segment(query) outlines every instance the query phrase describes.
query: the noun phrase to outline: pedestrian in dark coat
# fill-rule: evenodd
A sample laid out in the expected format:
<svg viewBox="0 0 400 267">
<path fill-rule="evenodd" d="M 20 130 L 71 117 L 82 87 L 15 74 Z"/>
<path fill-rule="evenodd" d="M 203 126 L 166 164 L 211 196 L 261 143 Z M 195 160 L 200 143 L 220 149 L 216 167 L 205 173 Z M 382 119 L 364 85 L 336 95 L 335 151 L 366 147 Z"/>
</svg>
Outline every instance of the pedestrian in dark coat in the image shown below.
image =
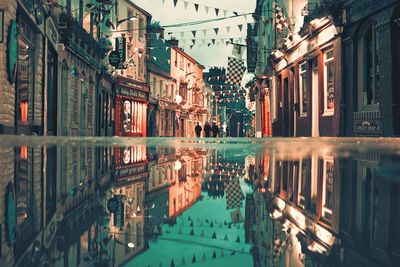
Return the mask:
<svg viewBox="0 0 400 267">
<path fill-rule="evenodd" d="M 202 128 L 198 122 L 195 128 L 196 136 L 199 138 L 201 134 L 202 130 Z"/>
<path fill-rule="evenodd" d="M 215 124 L 217 123 L 213 123 L 212 127 L 213 137 L 217 137 L 218 136 L 219 138 L 220 134 L 219 127 Z"/>
<path fill-rule="evenodd" d="M 212 130 L 211 126 L 208 121 L 205 123 L 204 129 L 205 135 L 205 137 L 210 137 L 210 133 Z"/>
</svg>

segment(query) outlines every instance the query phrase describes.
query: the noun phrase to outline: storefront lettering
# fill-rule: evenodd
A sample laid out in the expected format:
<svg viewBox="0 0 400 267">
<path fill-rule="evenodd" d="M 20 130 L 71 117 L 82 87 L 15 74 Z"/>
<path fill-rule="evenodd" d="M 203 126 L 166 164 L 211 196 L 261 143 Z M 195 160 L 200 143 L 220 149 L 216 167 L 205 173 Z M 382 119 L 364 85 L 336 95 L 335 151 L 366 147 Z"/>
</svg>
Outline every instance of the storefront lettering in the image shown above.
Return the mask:
<svg viewBox="0 0 400 267">
<path fill-rule="evenodd" d="M 139 166 L 137 167 L 132 167 L 124 169 L 122 169 L 116 172 L 115 175 L 118 178 L 132 176 L 137 174 L 142 173 L 147 171 L 147 167 L 145 166 Z"/>
<path fill-rule="evenodd" d="M 146 100 L 146 94 L 140 91 L 135 90 L 131 90 L 124 88 L 119 88 L 119 93 L 122 95 L 134 97 Z"/>
<path fill-rule="evenodd" d="M 123 69 L 125 68 L 124 64 L 126 59 L 126 38 L 116 38 L 115 43 L 116 50 L 115 50 L 119 55 L 120 64 L 119 65 L 117 68 L 118 69 Z"/>
<path fill-rule="evenodd" d="M 360 121 L 355 123 L 354 130 L 357 132 L 362 132 L 379 133 L 380 131 L 380 126 L 378 122 L 362 121 Z"/>
</svg>

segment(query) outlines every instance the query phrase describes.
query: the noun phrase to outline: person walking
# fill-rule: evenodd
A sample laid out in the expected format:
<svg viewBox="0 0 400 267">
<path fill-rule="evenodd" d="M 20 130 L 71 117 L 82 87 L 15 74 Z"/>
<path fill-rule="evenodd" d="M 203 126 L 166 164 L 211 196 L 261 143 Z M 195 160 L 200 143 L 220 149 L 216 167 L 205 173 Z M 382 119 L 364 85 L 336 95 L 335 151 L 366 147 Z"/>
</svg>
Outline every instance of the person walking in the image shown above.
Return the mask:
<svg viewBox="0 0 400 267">
<path fill-rule="evenodd" d="M 212 130 L 211 126 L 208 121 L 205 123 L 204 129 L 205 135 L 205 137 L 210 137 L 210 133 Z"/>
<path fill-rule="evenodd" d="M 215 122 L 214 122 L 212 126 L 213 137 L 218 137 L 216 136 L 220 137 L 220 132 L 218 127 Z"/>
<path fill-rule="evenodd" d="M 202 128 L 198 122 L 195 128 L 196 136 L 199 138 L 201 134 L 202 130 Z"/>
</svg>

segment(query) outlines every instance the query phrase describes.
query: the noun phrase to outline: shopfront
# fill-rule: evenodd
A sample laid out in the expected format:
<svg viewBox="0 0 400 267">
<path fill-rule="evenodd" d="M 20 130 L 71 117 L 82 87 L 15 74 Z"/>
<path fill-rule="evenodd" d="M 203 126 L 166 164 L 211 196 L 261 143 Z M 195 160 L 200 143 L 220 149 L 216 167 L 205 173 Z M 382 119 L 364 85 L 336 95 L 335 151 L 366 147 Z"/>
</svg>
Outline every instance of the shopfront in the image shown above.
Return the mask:
<svg viewBox="0 0 400 267">
<path fill-rule="evenodd" d="M 132 80 L 122 77 L 117 77 L 116 82 L 116 121 L 115 134 L 118 136 L 130 136 L 145 137 L 147 132 L 147 111 L 148 101 L 149 87 L 143 83 Z"/>
</svg>

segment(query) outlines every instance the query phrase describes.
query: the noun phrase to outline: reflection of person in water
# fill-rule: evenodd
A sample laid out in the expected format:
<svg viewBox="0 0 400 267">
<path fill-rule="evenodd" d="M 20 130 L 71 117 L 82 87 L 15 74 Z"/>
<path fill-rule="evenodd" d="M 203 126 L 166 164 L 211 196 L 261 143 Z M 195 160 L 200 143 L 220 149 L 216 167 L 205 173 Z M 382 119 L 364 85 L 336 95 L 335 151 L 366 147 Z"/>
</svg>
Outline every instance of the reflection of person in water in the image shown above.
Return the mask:
<svg viewBox="0 0 400 267">
<path fill-rule="evenodd" d="M 123 162 L 126 164 L 130 162 L 130 158 L 131 154 L 130 152 L 130 148 L 126 148 L 123 153 Z"/>
<path fill-rule="evenodd" d="M 125 101 L 124 104 L 123 122 L 124 126 L 124 131 L 125 133 L 130 132 L 131 126 L 130 128 L 131 111 L 131 105 L 129 101 Z"/>
</svg>

